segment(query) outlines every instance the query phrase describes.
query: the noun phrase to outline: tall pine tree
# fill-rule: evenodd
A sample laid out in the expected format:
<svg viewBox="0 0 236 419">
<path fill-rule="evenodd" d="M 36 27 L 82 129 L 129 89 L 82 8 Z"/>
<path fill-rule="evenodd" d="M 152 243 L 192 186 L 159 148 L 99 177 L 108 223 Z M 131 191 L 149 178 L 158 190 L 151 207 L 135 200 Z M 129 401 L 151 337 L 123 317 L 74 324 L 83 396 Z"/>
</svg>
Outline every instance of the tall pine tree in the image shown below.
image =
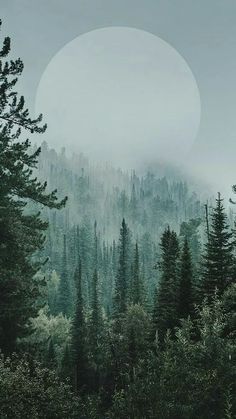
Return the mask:
<svg viewBox="0 0 236 419">
<path fill-rule="evenodd" d="M 153 327 L 155 335 L 157 331 L 161 343 L 162 342 L 168 329 L 173 329 L 178 323 L 178 300 L 179 293 L 177 264 L 178 266 L 179 246 L 177 234 L 168 227 L 164 232 L 161 239 L 161 259 L 159 265 L 161 272 L 161 277 L 155 297 L 153 316 Z"/>
<path fill-rule="evenodd" d="M 186 318 L 194 312 L 193 290 L 193 275 L 191 255 L 188 243 L 187 238 L 185 238 L 182 251 L 180 260 L 179 279 L 179 294 L 178 311 L 178 315 L 179 319 Z"/>
<path fill-rule="evenodd" d="M 144 288 L 143 279 L 140 271 L 140 267 L 139 252 L 138 244 L 137 242 L 135 246 L 134 259 L 132 269 L 130 293 L 130 299 L 133 304 L 138 304 L 143 305 L 144 303 Z"/>
<path fill-rule="evenodd" d="M 126 312 L 128 301 L 128 297 L 130 274 L 129 257 L 130 235 L 128 227 L 124 219 L 123 218 L 122 225 L 120 232 L 119 247 L 119 254 L 118 269 L 116 277 L 115 287 L 114 304 L 114 316 L 118 317 Z"/>
<path fill-rule="evenodd" d="M 233 241 L 232 233 L 229 229 L 229 226 L 227 220 L 227 216 L 224 209 L 223 200 L 218 192 L 218 197 L 216 200 L 216 205 L 212 212 L 210 222 L 210 227 L 207 242 L 205 246 L 205 253 L 203 256 L 203 273 L 201 290 L 202 294 L 202 298 L 207 297 L 211 302 L 217 288 L 219 295 L 222 295 L 227 286 L 235 280 L 234 275 Z"/>
<path fill-rule="evenodd" d="M 3 42 L 2 49 L 0 49 L 0 180 L 0 235 L 1 239 L 0 248 L 0 344 L 2 352 L 9 353 L 15 349 L 16 339 L 24 334 L 26 330 L 25 326 L 29 318 L 35 315 L 38 309 L 34 303 L 40 291 L 40 285 L 34 275 L 39 268 L 39 264 L 33 262 L 32 257 L 35 251 L 41 248 L 44 243 L 44 232 L 47 227 L 47 223 L 42 221 L 39 213 L 26 213 L 25 209 L 30 200 L 50 208 L 60 208 L 65 205 L 66 199 L 59 202 L 55 191 L 47 193 L 47 183 L 42 183 L 33 175 L 40 153 L 40 148 L 33 152 L 30 151 L 30 143 L 28 139 L 21 140 L 21 134 L 23 130 L 32 133 L 44 133 L 46 125 L 40 126 L 42 115 L 35 119 L 31 119 L 23 97 L 19 97 L 15 89 L 17 81 L 23 70 L 23 64 L 21 60 L 7 60 L 10 50 L 10 38 L 6 37 Z"/>
<path fill-rule="evenodd" d="M 75 311 L 73 319 L 72 328 L 72 355 L 76 390 L 83 389 L 87 386 L 88 382 L 87 375 L 88 371 L 87 354 L 87 334 L 85 318 L 84 309 L 84 304 L 82 292 L 82 272 L 81 261 L 79 261 L 79 265 L 75 271 L 75 281 L 77 293 Z"/>
<path fill-rule="evenodd" d="M 99 296 L 99 279 L 97 270 L 96 268 L 93 275 L 92 286 L 92 293 L 91 308 L 91 312 L 89 320 L 89 346 L 90 358 L 92 370 L 92 388 L 97 389 L 99 383 L 100 377 L 101 362 L 103 358 L 102 350 L 103 342 L 102 340 L 103 336 L 103 328 L 102 309 Z"/>
</svg>

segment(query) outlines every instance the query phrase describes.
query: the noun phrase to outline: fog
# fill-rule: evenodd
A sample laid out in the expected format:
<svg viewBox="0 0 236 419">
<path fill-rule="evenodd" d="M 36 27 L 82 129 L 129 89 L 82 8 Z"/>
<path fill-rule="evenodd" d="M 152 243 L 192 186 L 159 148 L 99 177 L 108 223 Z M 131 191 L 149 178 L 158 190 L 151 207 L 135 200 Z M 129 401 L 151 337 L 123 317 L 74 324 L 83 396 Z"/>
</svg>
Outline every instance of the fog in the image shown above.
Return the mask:
<svg viewBox="0 0 236 419">
<path fill-rule="evenodd" d="M 235 79 L 236 61 L 235 46 L 236 28 L 234 22 L 236 4 L 230 0 L 221 1 L 216 0 L 193 2 L 182 0 L 180 8 L 179 3 L 162 1 L 144 0 L 135 1 L 131 0 L 118 2 L 103 0 L 99 3 L 99 8 L 96 1 L 87 2 L 71 0 L 69 7 L 63 0 L 47 2 L 43 1 L 39 3 L 33 0 L 29 3 L 25 0 L 20 1 L 1 2 L 1 16 L 4 24 L 3 29 L 4 35 L 10 35 L 12 39 L 14 56 L 21 56 L 25 64 L 24 74 L 20 83 L 30 109 L 34 108 L 36 94 L 40 80 L 45 70 L 52 59 L 66 44 L 78 36 L 89 31 L 106 26 L 127 26 L 151 32 L 170 44 L 184 58 L 194 75 L 200 92 L 201 102 L 201 122 L 197 137 L 188 155 L 181 166 L 186 167 L 191 174 L 195 174 L 213 185 L 213 190 L 224 189 L 229 194 L 231 184 L 235 182 L 235 155 L 236 151 L 235 138 L 236 126 L 235 107 Z M 153 156 L 148 155 L 146 160 L 151 160 Z"/>
<path fill-rule="evenodd" d="M 64 146 L 70 151 L 83 152 L 94 160 L 106 161 L 126 169 L 135 168 L 162 160 L 175 163 L 183 161 L 196 138 L 200 121 L 200 95 L 194 76 L 184 59 L 168 44 L 159 38 L 147 32 L 125 27 L 108 27 L 81 35 L 64 47 L 51 61 L 45 70 L 39 84 L 36 99 L 36 113 L 43 112 L 47 117 L 49 127 L 45 137 L 49 143 L 57 148 Z"/>
</svg>

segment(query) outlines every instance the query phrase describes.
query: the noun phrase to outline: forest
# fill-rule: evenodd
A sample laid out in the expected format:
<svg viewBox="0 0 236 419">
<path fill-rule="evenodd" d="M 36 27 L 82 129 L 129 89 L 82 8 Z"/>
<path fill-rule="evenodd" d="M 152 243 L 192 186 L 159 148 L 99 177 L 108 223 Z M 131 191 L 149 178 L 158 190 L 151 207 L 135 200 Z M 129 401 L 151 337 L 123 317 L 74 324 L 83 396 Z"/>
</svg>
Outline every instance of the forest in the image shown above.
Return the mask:
<svg viewBox="0 0 236 419">
<path fill-rule="evenodd" d="M 236 334 L 236 231 L 233 210 L 233 195 L 236 191 L 236 186 L 232 186 L 232 206 L 217 192 L 214 196 L 208 188 L 170 167 L 159 166 L 142 174 L 115 168 L 108 164 L 95 164 L 82 154 L 68 156 L 66 148 L 57 153 L 43 139 L 47 127 L 41 114 L 32 119 L 23 97 L 17 93 L 17 82 L 23 71 L 23 61 L 11 59 L 11 39 L 4 37 L 0 52 L 0 419 L 76 418 L 81 419 L 232 419 L 236 417 Z M 33 142 L 33 134 L 42 136 L 42 145 L 38 149 Z"/>
</svg>

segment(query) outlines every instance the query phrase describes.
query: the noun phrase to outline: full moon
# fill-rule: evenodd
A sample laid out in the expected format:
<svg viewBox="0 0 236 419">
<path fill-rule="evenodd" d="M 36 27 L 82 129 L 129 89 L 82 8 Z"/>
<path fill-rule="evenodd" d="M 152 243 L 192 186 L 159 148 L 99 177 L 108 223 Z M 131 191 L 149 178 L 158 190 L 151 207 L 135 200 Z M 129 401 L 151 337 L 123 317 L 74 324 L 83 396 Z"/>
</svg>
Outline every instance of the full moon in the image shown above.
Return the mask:
<svg viewBox="0 0 236 419">
<path fill-rule="evenodd" d="M 153 163 L 161 160 L 168 161 L 182 161 L 193 145 L 199 128 L 201 110 L 199 90 L 193 74 L 183 57 L 169 44 L 153 34 L 145 31 L 127 27 L 107 27 L 82 34 L 63 47 L 50 61 L 43 74 L 38 87 L 35 108 L 37 113 L 43 113 L 48 126 L 45 138 L 51 146 L 58 150 L 63 146 L 70 152 L 82 152 L 95 161 L 110 162 L 122 168 L 134 168 L 140 164 Z"/>
</svg>

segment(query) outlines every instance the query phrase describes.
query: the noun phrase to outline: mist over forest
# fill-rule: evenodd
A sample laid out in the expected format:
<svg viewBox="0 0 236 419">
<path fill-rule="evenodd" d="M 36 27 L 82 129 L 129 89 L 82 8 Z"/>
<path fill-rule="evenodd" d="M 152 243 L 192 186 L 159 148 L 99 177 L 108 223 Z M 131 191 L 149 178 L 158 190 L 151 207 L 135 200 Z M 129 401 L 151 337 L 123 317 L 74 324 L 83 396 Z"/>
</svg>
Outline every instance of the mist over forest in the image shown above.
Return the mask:
<svg viewBox="0 0 236 419">
<path fill-rule="evenodd" d="M 129 170 L 116 169 L 112 164 L 95 163 L 82 154 L 68 156 L 66 148 L 57 153 L 43 138 L 46 128 L 42 115 L 32 119 L 23 98 L 17 94 L 17 82 L 23 70 L 22 60 L 11 60 L 11 39 L 4 36 L 0 53 L 0 419 L 76 418 L 81 419 L 232 419 L 236 417 L 236 367 L 235 316 L 236 299 L 236 234 L 234 208 L 234 195 L 236 188 L 233 184 L 231 204 L 217 191 L 169 164 L 158 163 L 152 168 L 136 173 L 131 166 Z M 34 146 L 34 133 L 43 139 L 40 147 Z"/>
</svg>

